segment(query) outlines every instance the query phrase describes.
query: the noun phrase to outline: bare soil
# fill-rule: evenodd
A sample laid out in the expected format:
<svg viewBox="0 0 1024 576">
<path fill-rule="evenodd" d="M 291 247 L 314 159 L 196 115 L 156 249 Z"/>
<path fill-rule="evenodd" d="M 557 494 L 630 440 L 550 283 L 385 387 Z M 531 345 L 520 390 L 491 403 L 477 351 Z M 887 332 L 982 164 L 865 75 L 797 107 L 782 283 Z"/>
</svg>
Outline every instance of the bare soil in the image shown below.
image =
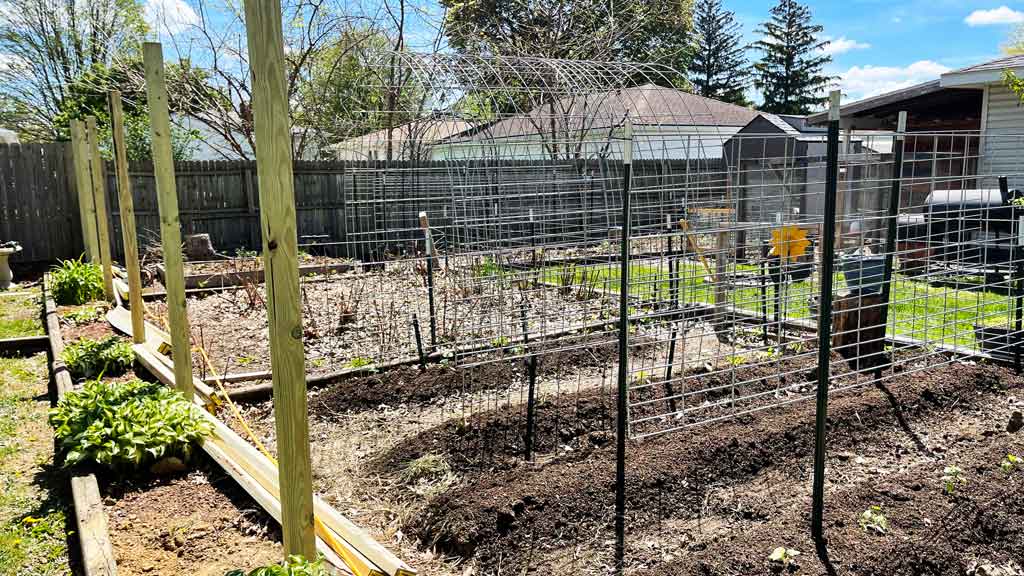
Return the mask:
<svg viewBox="0 0 1024 576">
<path fill-rule="evenodd" d="M 229 570 L 237 568 L 248 570 L 280 561 L 282 557 L 281 538 L 278 525 L 229 478 L 216 465 L 200 457 L 193 470 L 172 476 L 137 480 L 122 480 L 108 483 L 102 488 L 119 574 L 129 574 L 221 576 Z"/>
<path fill-rule="evenodd" d="M 808 552 L 806 532 L 808 510 L 807 469 L 813 446 L 813 403 L 800 403 L 760 414 L 741 417 L 711 427 L 657 437 L 628 446 L 627 511 L 632 540 L 631 567 L 699 574 L 761 573 L 768 570 L 767 558 L 774 546 L 785 545 Z M 1024 520 L 1017 497 L 1007 498 L 1004 489 L 1019 488 L 1019 479 L 999 475 L 999 459 L 1024 450 L 1024 438 L 1004 432 L 1010 394 L 1018 394 L 1023 379 L 1000 367 L 954 364 L 889 385 L 887 392 L 868 387 L 834 398 L 830 406 L 829 439 L 831 452 L 849 460 L 852 449 L 864 458 L 892 458 L 897 468 L 908 459 L 906 448 L 894 453 L 892 443 L 903 441 L 907 432 L 895 422 L 935 426 L 930 437 L 957 438 L 981 448 L 951 457 L 950 446 L 925 447 L 927 455 L 919 465 L 885 477 L 895 497 L 872 497 L 871 478 L 831 477 L 827 523 L 830 532 L 853 525 L 872 499 L 884 505 L 921 491 L 922 516 L 935 519 L 928 528 L 936 531 L 939 519 L 962 513 L 970 525 L 981 511 L 996 518 L 996 539 L 991 529 L 957 530 L 953 524 L 940 530 L 958 558 L 967 558 L 968 547 L 992 561 L 1007 561 L 1024 548 Z M 431 499 L 425 513 L 411 520 L 405 531 L 446 552 L 476 561 L 477 566 L 510 570 L 564 568 L 583 548 L 586 573 L 600 573 L 609 562 L 614 479 L 614 451 L 602 447 L 583 460 L 563 459 L 538 468 L 498 469 L 471 477 L 467 483 Z M 956 496 L 940 507 L 944 494 L 934 471 L 955 462 L 980 486 L 972 509 L 961 509 Z M 732 502 L 748 500 L 766 490 L 760 481 L 772 477 L 768 499 L 758 508 L 741 506 L 727 515 L 728 522 L 707 514 L 708 502 L 719 490 L 732 493 Z M 909 561 L 906 568 L 869 569 L 865 564 L 846 573 L 963 574 L 967 562 L 925 570 L 929 564 Z M 903 532 L 884 537 L 905 551 L 898 560 L 927 557 L 936 537 L 902 538 Z M 717 537 L 692 544 L 668 528 L 662 533 L 655 529 L 696 520 L 698 533 L 712 532 Z M 974 430 L 962 432 L 955 417 L 971 412 Z M 855 483 L 859 500 L 842 492 Z M 892 516 L 904 531 L 899 509 Z M 864 543 L 850 546 L 849 555 Z"/>
</svg>

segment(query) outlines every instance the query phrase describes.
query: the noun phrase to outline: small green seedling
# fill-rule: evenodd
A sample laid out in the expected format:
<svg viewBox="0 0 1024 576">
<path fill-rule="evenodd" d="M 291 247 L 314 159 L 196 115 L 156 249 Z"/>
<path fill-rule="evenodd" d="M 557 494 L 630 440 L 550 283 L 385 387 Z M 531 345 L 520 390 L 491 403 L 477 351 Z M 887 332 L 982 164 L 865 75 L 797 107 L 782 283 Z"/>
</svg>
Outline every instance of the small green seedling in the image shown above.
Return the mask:
<svg viewBox="0 0 1024 576">
<path fill-rule="evenodd" d="M 373 359 L 365 357 L 354 357 L 348 361 L 346 366 L 351 369 L 355 369 L 368 367 L 373 365 Z"/>
<path fill-rule="evenodd" d="M 1006 458 L 1004 458 L 1000 465 L 1002 471 L 1007 474 L 1011 473 L 1015 468 L 1022 464 L 1022 459 L 1014 454 L 1007 454 Z"/>
<path fill-rule="evenodd" d="M 775 548 L 769 557 L 769 561 L 779 564 L 784 567 L 788 567 L 795 562 L 795 558 L 801 554 L 799 551 L 781 546 L 776 548 Z"/>
<path fill-rule="evenodd" d="M 651 375 L 647 371 L 641 370 L 633 374 L 632 379 L 632 383 L 635 385 L 644 385 L 649 383 L 651 379 Z"/>
<path fill-rule="evenodd" d="M 254 357 L 246 355 L 247 356 L 242 356 L 237 358 L 236 360 L 239 365 L 244 367 L 249 365 L 256 361 Z"/>
<path fill-rule="evenodd" d="M 964 476 L 963 470 L 956 466 L 947 466 L 944 470 L 943 482 L 945 490 L 947 494 L 953 494 L 958 486 L 967 483 L 967 479 Z"/>
<path fill-rule="evenodd" d="M 329 573 L 323 565 L 323 560 L 321 556 L 316 560 L 307 560 L 301 556 L 291 555 L 287 559 L 283 564 L 266 566 L 256 568 L 247 573 L 243 570 L 239 569 L 228 571 L 224 576 L 325 576 Z"/>
<path fill-rule="evenodd" d="M 495 348 L 502 348 L 507 347 L 511 343 L 510 339 L 506 336 L 501 336 L 495 338 L 490 341 L 491 346 Z"/>
<path fill-rule="evenodd" d="M 873 530 L 879 534 L 887 534 L 889 527 L 888 521 L 880 506 L 871 506 L 860 515 L 859 522 L 859 526 L 866 532 Z"/>
</svg>

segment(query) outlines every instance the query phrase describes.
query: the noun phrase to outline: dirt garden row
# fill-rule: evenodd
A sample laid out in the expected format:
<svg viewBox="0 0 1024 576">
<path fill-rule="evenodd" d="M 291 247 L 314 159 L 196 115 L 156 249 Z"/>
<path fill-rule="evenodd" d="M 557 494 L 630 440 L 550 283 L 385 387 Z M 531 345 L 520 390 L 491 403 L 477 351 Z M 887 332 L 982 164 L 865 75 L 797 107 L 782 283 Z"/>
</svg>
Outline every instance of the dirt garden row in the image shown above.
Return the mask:
<svg viewBox="0 0 1024 576">
<path fill-rule="evenodd" d="M 364 511 L 358 521 L 403 548 L 402 554 L 443 573 L 459 573 L 466 562 L 483 575 L 529 571 L 606 573 L 612 564 L 614 465 L 614 388 L 607 379 L 611 365 L 545 373 L 544 396 L 537 409 L 537 463 L 523 462 L 524 409 L 518 389 L 507 386 L 507 371 L 521 370 L 514 365 L 484 371 L 493 384 L 472 389 L 414 386 L 418 380 L 438 381 L 445 369 L 456 383 L 469 377 L 449 368 L 433 368 L 424 375 L 414 368 L 347 381 L 309 394 L 317 490 L 338 506 Z M 1000 468 L 1007 456 L 1024 454 L 1024 434 L 1007 432 L 1008 421 L 1023 408 L 1022 378 L 1003 366 L 956 362 L 928 369 L 930 358 L 897 363 L 901 375 L 876 388 L 865 375 L 840 374 L 833 385 L 863 384 L 833 397 L 830 407 L 826 526 L 831 566 L 843 574 L 964 574 L 972 564 L 1019 562 L 1024 545 L 1024 500 L 1020 496 L 1024 470 Z M 808 536 L 814 403 L 798 402 L 629 444 L 627 455 L 628 560 L 630 572 L 714 574 L 761 573 L 773 568 L 768 555 L 779 545 L 801 552 L 789 569 L 810 573 L 827 573 Z M 806 397 L 814 394 L 814 353 L 786 360 L 790 381 Z M 735 378 L 765 389 L 779 388 L 777 367 L 739 366 Z M 273 444 L 273 416 L 269 402 L 244 408 L 262 438 Z M 875 505 L 891 525 L 885 535 L 863 531 L 857 519 Z M 382 388 L 392 391 L 385 405 L 362 401 L 359 390 Z M 947 467 L 957 467 L 966 481 L 947 494 L 942 480 Z"/>
</svg>

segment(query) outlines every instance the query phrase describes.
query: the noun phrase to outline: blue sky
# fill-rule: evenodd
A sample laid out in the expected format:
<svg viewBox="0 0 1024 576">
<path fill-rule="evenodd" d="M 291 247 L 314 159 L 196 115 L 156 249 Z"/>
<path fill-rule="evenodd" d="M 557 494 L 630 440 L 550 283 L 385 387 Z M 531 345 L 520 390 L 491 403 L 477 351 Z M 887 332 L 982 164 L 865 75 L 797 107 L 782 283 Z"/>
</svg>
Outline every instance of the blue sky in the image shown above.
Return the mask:
<svg viewBox="0 0 1024 576">
<path fill-rule="evenodd" d="M 1001 47 L 1016 27 L 1024 23 L 1024 0 L 803 0 L 813 11 L 814 20 L 825 27 L 824 34 L 834 41 L 830 49 L 834 59 L 827 72 L 839 77 L 845 101 L 854 100 L 937 78 L 943 72 L 996 58 L 1001 55 Z M 190 7 L 198 0 L 144 0 L 148 8 L 147 17 L 152 21 L 163 20 L 164 27 L 178 28 L 184 26 L 197 17 Z M 723 0 L 725 7 L 735 12 L 750 42 L 757 38 L 754 31 L 759 23 L 767 19 L 776 0 Z M 344 0 L 339 3 L 353 12 L 373 13 L 378 11 L 381 0 Z M 428 19 L 436 18 L 440 12 L 434 0 L 409 0 Z M 423 37 L 432 37 L 433 32 L 421 23 L 410 28 L 424 28 Z"/>
<path fill-rule="evenodd" d="M 1024 22 L 1024 0 L 830 0 L 804 2 L 811 7 L 816 22 L 824 26 L 826 34 L 836 42 L 832 47 L 834 61 L 828 72 L 839 77 L 845 100 L 853 100 L 936 78 L 945 70 L 959 68 L 999 57 L 1002 46 L 1016 26 Z M 758 23 L 766 19 L 774 0 L 723 0 L 724 6 L 735 12 L 751 39 Z"/>
</svg>

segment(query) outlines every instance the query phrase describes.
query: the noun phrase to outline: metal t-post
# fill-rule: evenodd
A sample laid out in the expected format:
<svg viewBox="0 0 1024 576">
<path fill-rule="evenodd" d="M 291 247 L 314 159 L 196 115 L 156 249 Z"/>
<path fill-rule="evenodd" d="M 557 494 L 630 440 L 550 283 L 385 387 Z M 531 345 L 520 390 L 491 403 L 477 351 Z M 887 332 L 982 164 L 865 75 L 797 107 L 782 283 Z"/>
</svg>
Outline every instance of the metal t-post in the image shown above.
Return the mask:
<svg viewBox="0 0 1024 576">
<path fill-rule="evenodd" d="M 821 258 L 820 287 L 820 308 L 818 332 L 819 337 L 818 374 L 815 432 L 815 441 L 812 496 L 812 535 L 816 541 L 823 542 L 823 508 L 826 448 L 826 427 L 828 403 L 828 391 L 830 372 L 833 282 L 839 145 L 840 91 L 832 91 L 830 95 L 824 211 Z"/>
<path fill-rule="evenodd" d="M 631 214 L 630 201 L 633 130 L 632 122 L 627 118 L 624 129 L 622 203 L 620 285 L 619 320 L 619 354 L 617 408 L 616 483 L 615 518 L 616 545 L 615 552 L 616 573 L 620 576 L 624 573 L 625 547 L 625 456 L 628 431 L 627 397 L 628 391 L 629 277 L 629 267 Z"/>
</svg>

